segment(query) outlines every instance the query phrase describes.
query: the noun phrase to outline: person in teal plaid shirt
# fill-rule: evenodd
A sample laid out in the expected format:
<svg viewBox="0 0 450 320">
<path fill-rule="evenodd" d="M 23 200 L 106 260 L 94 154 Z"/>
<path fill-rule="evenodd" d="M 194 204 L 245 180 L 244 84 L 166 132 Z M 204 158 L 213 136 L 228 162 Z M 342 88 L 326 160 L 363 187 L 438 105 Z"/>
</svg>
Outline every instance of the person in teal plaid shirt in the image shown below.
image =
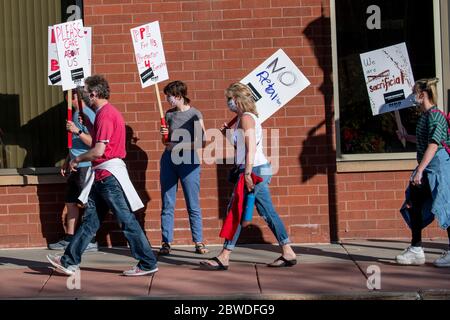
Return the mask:
<svg viewBox="0 0 450 320">
<path fill-rule="evenodd" d="M 395 258 L 397 263 L 403 265 L 425 265 L 425 255 L 422 246 L 421 230 L 435 218 L 442 229 L 446 229 L 450 240 L 450 156 L 448 152 L 450 143 L 449 128 L 445 114 L 437 108 L 437 88 L 438 78 L 417 80 L 413 88 L 416 104 L 420 107 L 422 112 L 417 124 L 415 136 L 409 135 L 403 130 L 397 131 L 398 138 L 417 144 L 417 157 L 418 165 L 411 175 L 409 185 L 406 192 L 407 196 L 403 208 L 406 208 L 407 215 L 402 212 L 410 226 L 412 233 L 411 245 Z M 435 267 L 450 267 L 450 254 L 447 249 L 441 257 L 434 261 Z M 431 216 L 431 220 L 425 218 Z"/>
</svg>

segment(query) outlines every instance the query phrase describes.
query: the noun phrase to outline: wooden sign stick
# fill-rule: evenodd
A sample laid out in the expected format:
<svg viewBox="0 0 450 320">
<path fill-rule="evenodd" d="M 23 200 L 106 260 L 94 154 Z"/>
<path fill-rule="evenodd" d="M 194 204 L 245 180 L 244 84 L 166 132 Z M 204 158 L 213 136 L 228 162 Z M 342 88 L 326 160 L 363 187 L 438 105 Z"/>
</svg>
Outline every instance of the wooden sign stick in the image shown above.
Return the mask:
<svg viewBox="0 0 450 320">
<path fill-rule="evenodd" d="M 167 128 L 167 125 L 165 119 L 164 112 L 163 112 L 161 100 L 159 91 L 159 87 L 157 83 L 155 83 L 155 89 L 157 97 L 158 105 L 160 113 L 161 125 L 163 128 Z M 164 137 L 164 141 L 167 142 L 168 140 L 168 134 L 165 134 Z"/>
</svg>

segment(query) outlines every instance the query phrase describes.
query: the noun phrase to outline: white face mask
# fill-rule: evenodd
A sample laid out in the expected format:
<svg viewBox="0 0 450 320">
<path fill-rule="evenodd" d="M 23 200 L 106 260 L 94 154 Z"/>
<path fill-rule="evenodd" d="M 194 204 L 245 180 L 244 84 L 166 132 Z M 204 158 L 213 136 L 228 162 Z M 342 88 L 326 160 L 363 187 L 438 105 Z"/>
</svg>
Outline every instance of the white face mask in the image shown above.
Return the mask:
<svg viewBox="0 0 450 320">
<path fill-rule="evenodd" d="M 173 96 L 169 96 L 167 99 L 167 100 L 171 106 L 175 107 L 177 104 L 177 99 Z"/>
<path fill-rule="evenodd" d="M 414 101 L 417 106 L 421 106 L 423 102 L 423 99 L 418 98 L 418 97 L 417 93 L 414 97 Z"/>
<path fill-rule="evenodd" d="M 232 99 L 228 99 L 227 104 L 228 107 L 230 111 L 235 112 L 233 113 L 237 113 L 238 109 L 236 104 L 234 100 Z"/>
</svg>

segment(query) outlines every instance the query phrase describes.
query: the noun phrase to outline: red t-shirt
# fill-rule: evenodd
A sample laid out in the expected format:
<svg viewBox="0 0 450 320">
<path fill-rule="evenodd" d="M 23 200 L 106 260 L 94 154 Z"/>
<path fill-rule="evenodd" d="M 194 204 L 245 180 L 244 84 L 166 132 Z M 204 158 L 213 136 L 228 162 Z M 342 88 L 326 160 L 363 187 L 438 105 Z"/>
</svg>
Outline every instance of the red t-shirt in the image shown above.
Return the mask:
<svg viewBox="0 0 450 320">
<path fill-rule="evenodd" d="M 126 132 L 124 119 L 121 114 L 114 106 L 107 102 L 96 114 L 94 125 L 94 131 L 92 143 L 93 148 L 97 142 L 104 142 L 106 146 L 104 154 L 99 158 L 92 162 L 92 165 L 95 166 L 114 158 L 124 159 L 126 156 Z M 96 170 L 95 180 L 97 181 L 105 178 L 111 175 L 111 173 L 105 170 Z"/>
</svg>

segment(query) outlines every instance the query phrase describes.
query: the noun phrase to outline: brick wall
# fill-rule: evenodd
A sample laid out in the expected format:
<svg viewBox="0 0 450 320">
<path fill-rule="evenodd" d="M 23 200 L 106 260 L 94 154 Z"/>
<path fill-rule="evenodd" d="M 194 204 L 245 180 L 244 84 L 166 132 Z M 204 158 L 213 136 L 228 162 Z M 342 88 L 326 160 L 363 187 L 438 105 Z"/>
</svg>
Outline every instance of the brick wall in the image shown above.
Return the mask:
<svg viewBox="0 0 450 320">
<path fill-rule="evenodd" d="M 192 104 L 202 111 L 207 128 L 217 128 L 232 117 L 225 104 L 224 89 L 232 82 L 238 81 L 278 49 L 283 48 L 311 82 L 310 86 L 264 124 L 264 128 L 278 128 L 280 135 L 280 169 L 272 179 L 271 190 L 274 204 L 285 223 L 293 242 L 307 243 L 327 242 L 335 238 L 404 237 L 408 235 L 398 211 L 408 173 L 344 174 L 336 175 L 334 140 L 334 119 L 332 101 L 330 24 L 329 19 L 329 2 L 322 0 L 235 0 L 217 1 L 85 0 L 85 25 L 93 27 L 93 58 L 94 72 L 104 74 L 109 79 L 112 91 L 111 102 L 121 110 L 127 122 L 129 136 L 135 137 L 136 142 L 128 144 L 128 162 L 132 179 L 146 203 L 146 211 L 138 216 L 152 243 L 158 246 L 160 239 L 160 216 L 159 159 L 163 148 L 158 134 L 159 116 L 154 88 L 141 89 L 134 59 L 129 29 L 159 19 L 169 72 L 170 81 L 178 79 L 187 82 Z M 63 209 L 63 185 L 41 185 L 21 187 L 0 187 L 0 247 L 44 246 L 47 241 L 55 240 L 64 232 L 60 222 Z M 203 210 L 205 239 L 207 243 L 222 243 L 218 237 L 230 189 L 226 181 L 227 168 L 222 165 L 202 165 L 201 206 Z M 183 194 L 179 191 L 177 204 L 175 228 L 175 244 L 191 244 L 191 238 Z M 275 242 L 274 237 L 258 216 L 254 225 L 243 233 L 242 240 L 246 242 Z M 124 239 L 112 218 L 99 231 L 99 239 L 102 243 L 122 244 Z M 437 236 L 442 234 L 435 228 L 425 235 Z M 168 82 L 160 83 L 160 90 Z"/>
<path fill-rule="evenodd" d="M 410 232 L 400 214 L 399 210 L 404 200 L 404 193 L 411 172 L 378 172 L 376 173 L 363 173 L 343 174 L 339 175 L 338 180 L 339 234 L 341 239 L 373 239 L 380 238 L 389 239 L 410 238 Z M 427 227 L 423 232 L 423 237 L 428 239 L 441 238 L 447 238 L 446 231 L 441 230 L 434 221 L 433 224 Z"/>
<path fill-rule="evenodd" d="M 294 241 L 305 242 L 323 242 L 329 240 L 328 227 L 327 178 L 311 165 L 308 180 L 302 184 L 300 162 L 301 147 L 310 128 L 318 124 L 324 119 L 323 96 L 317 88 L 323 83 L 323 76 L 314 51 L 304 33 L 304 29 L 321 15 L 321 1 L 132 1 L 86 0 L 85 5 L 85 23 L 93 27 L 93 48 L 94 71 L 105 74 L 112 84 L 112 101 L 124 114 L 128 124 L 139 139 L 136 147 L 142 149 L 148 157 L 145 186 L 150 199 L 145 216 L 145 228 L 151 240 L 160 241 L 160 219 L 159 160 L 162 149 L 157 131 L 159 125 L 155 91 L 153 87 L 141 90 L 134 60 L 129 29 L 158 19 L 160 24 L 170 80 L 180 79 L 187 83 L 192 104 L 203 112 L 206 128 L 219 128 L 224 121 L 231 119 L 232 115 L 226 108 L 223 91 L 230 83 L 239 80 L 279 48 L 283 48 L 310 80 L 314 84 L 265 124 L 265 128 L 279 128 L 281 137 L 280 168 L 272 183 L 272 190 L 274 203 L 285 222 Z M 207 242 L 220 243 L 218 235 L 222 222 L 229 189 L 225 182 L 226 168 L 214 165 L 203 165 L 202 170 L 201 204 L 204 218 L 204 234 Z M 183 196 L 179 191 L 176 212 L 175 243 L 191 243 L 191 236 Z M 249 241 L 275 241 L 272 235 L 261 219 L 256 219 L 257 225 L 247 232 L 243 237 Z M 307 160 L 312 160 L 313 155 L 307 155 Z M 160 90 L 167 83 L 160 83 Z"/>
</svg>

